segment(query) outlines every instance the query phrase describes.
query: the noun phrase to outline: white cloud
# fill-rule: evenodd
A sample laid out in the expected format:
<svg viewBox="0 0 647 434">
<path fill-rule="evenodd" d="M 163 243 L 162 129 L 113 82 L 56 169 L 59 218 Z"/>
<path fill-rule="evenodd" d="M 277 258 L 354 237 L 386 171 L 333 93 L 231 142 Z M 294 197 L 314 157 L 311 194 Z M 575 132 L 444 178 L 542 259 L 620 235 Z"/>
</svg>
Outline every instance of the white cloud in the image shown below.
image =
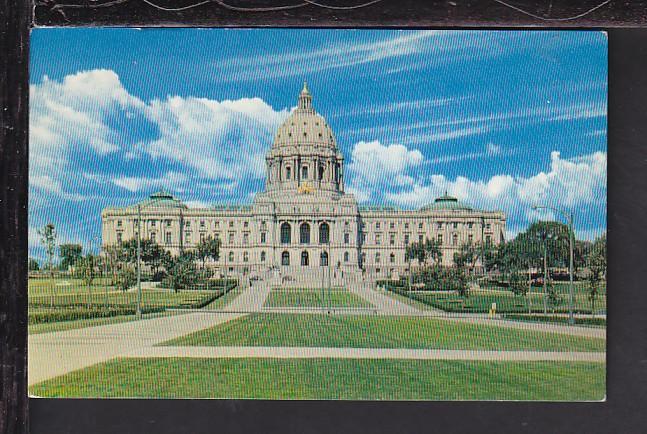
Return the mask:
<svg viewBox="0 0 647 434">
<path fill-rule="evenodd" d="M 570 209 L 575 207 L 598 204 L 603 207 L 606 202 L 607 156 L 604 151 L 564 160 L 558 151 L 552 151 L 550 170 L 525 177 L 514 177 L 504 174 L 494 176 L 486 180 L 474 180 L 461 176 L 451 180 L 442 175 L 433 175 L 425 182 L 418 180 L 409 188 L 401 191 L 385 193 L 386 199 L 402 206 L 420 206 L 433 201 L 439 194 L 446 191 L 464 201 L 486 209 L 501 209 L 509 213 L 522 213 L 527 218 L 546 217 L 531 209 L 532 205 L 541 204 Z"/>
<path fill-rule="evenodd" d="M 423 162 L 424 158 L 422 154 L 419 150 L 410 150 L 406 147 L 399 144 L 383 145 L 378 141 L 366 142 L 362 141 L 355 144 L 352 151 L 351 162 L 347 167 L 355 176 L 359 176 L 366 182 L 373 183 L 387 179 L 392 182 L 394 175 L 400 175 L 404 170 L 417 165 Z"/>
<path fill-rule="evenodd" d="M 232 179 L 252 177 L 257 178 L 262 177 L 265 169 L 264 156 L 276 129 L 289 113 L 287 109 L 276 111 L 262 100 L 258 98 L 245 98 L 234 101 L 226 100 L 222 102 L 201 98 L 173 96 L 165 100 L 153 100 L 146 110 L 147 117 L 159 127 L 160 137 L 143 145 L 146 152 L 154 158 L 162 158 L 195 168 L 200 176 L 212 179 Z"/>
</svg>

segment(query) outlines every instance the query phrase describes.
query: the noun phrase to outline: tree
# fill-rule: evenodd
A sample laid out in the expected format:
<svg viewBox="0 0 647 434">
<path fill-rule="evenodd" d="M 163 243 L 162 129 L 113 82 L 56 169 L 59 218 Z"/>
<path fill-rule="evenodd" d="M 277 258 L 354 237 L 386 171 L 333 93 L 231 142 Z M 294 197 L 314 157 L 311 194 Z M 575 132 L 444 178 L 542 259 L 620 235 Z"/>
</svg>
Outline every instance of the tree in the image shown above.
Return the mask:
<svg viewBox="0 0 647 434">
<path fill-rule="evenodd" d="M 425 261 L 427 253 L 425 249 L 424 243 L 414 242 L 406 246 L 405 253 L 405 258 L 409 263 L 416 258 L 420 266 Z"/>
<path fill-rule="evenodd" d="M 97 261 L 95 256 L 91 254 L 81 257 L 76 263 L 76 268 L 75 272 L 76 276 L 82 279 L 85 284 L 89 287 L 91 286 L 97 274 L 96 265 Z"/>
<path fill-rule="evenodd" d="M 38 261 L 34 258 L 29 258 L 28 263 L 28 271 L 39 271 L 40 269 L 40 265 Z"/>
<path fill-rule="evenodd" d="M 48 223 L 42 228 L 37 231 L 37 232 L 40 237 L 41 244 L 44 246 L 47 257 L 47 267 L 50 272 L 51 277 L 53 277 L 53 260 L 55 252 L 56 244 L 56 238 L 57 236 L 55 227 L 52 223 Z"/>
<path fill-rule="evenodd" d="M 460 247 L 458 252 L 455 252 L 453 258 L 454 264 L 457 268 L 464 269 L 468 269 L 468 274 L 472 274 L 472 272 L 480 255 L 480 251 L 478 248 L 478 246 L 472 243 L 463 243 Z"/>
<path fill-rule="evenodd" d="M 425 254 L 424 255 L 425 259 L 430 257 L 434 265 L 439 265 L 442 259 L 442 255 L 441 244 L 438 240 L 434 239 L 430 240 L 427 238 L 424 243 L 423 249 Z"/>
<path fill-rule="evenodd" d="M 219 252 L 221 243 L 219 238 L 214 238 L 210 235 L 200 241 L 196 248 L 196 257 L 202 261 L 202 267 L 204 270 L 206 260 L 208 259 L 219 260 Z"/>
<path fill-rule="evenodd" d="M 595 311 L 595 302 L 599 294 L 599 290 L 602 283 L 606 278 L 607 266 L 606 239 L 606 235 L 603 236 L 596 239 L 588 256 L 589 275 L 588 279 L 588 297 L 591 303 L 591 314 L 593 315 Z"/>
<path fill-rule="evenodd" d="M 136 280 L 136 276 L 134 270 L 129 266 L 123 266 L 115 271 L 113 278 L 115 286 L 122 291 L 126 291 L 135 284 Z"/>
<path fill-rule="evenodd" d="M 509 282 L 510 286 L 510 290 L 516 295 L 521 295 L 521 296 L 525 295 L 528 291 L 528 286 L 527 281 L 524 276 L 520 273 L 515 271 L 510 276 Z"/>
<path fill-rule="evenodd" d="M 60 270 L 67 270 L 75 265 L 78 260 L 81 259 L 82 253 L 82 246 L 79 244 L 66 243 L 68 244 L 61 244 L 59 247 L 59 255 L 61 259 L 60 266 Z"/>
<path fill-rule="evenodd" d="M 142 263 L 143 263 L 151 267 L 154 273 L 166 262 L 170 254 L 157 243 L 149 239 L 141 239 L 139 244 L 141 251 L 140 256 Z M 137 239 L 130 239 L 120 244 L 112 253 L 116 256 L 118 261 L 123 261 L 132 264 L 136 264 L 137 260 L 137 252 L 138 246 Z"/>
<path fill-rule="evenodd" d="M 177 257 L 171 257 L 167 258 L 165 266 L 167 272 L 167 276 L 165 279 L 165 283 L 172 289 L 177 292 L 190 286 L 195 283 L 197 278 L 194 260 L 194 258 L 192 254 L 183 253 Z"/>
</svg>

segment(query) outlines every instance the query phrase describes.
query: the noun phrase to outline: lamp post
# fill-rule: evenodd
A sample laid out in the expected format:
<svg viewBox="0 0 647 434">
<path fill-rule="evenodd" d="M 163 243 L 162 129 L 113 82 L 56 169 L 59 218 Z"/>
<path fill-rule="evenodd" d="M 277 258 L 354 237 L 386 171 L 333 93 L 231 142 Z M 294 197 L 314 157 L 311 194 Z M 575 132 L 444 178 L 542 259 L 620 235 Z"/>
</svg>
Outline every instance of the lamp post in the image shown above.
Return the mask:
<svg viewBox="0 0 647 434">
<path fill-rule="evenodd" d="M 535 210 L 546 209 L 554 211 L 566 218 L 568 222 L 569 232 L 569 324 L 573 326 L 575 322 L 573 308 L 574 310 L 574 292 L 573 279 L 574 257 L 574 223 L 573 225 L 574 217 L 573 212 L 569 213 L 558 208 L 547 206 L 536 206 L 531 207 Z"/>
</svg>

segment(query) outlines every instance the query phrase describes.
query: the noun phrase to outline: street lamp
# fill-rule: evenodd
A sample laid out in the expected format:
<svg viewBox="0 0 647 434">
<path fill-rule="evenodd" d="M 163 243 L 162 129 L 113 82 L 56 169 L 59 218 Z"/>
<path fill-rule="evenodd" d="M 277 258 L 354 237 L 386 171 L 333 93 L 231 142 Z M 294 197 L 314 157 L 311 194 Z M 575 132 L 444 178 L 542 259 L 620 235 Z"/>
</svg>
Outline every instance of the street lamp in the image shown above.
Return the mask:
<svg viewBox="0 0 647 434">
<path fill-rule="evenodd" d="M 549 206 L 540 206 L 536 205 L 532 207 L 533 210 L 546 209 L 551 210 L 561 215 L 567 219 L 569 228 L 569 324 L 573 326 L 575 322 L 573 309 L 574 301 L 573 272 L 574 242 L 574 232 L 573 223 L 574 217 L 572 212 L 569 213 L 557 208 Z"/>
</svg>

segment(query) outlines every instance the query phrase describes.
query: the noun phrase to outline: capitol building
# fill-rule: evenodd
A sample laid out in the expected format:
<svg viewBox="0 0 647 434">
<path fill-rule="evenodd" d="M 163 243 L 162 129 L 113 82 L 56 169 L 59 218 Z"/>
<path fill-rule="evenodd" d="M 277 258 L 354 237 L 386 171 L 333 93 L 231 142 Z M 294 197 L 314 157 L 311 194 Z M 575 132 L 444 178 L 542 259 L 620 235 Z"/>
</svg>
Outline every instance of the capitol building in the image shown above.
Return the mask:
<svg viewBox="0 0 647 434">
<path fill-rule="evenodd" d="M 451 196 L 445 194 L 419 209 L 407 210 L 394 207 L 360 207 L 354 196 L 345 191 L 344 157 L 340 151 L 330 124 L 313 108 L 312 97 L 305 83 L 296 108 L 278 129 L 266 158 L 265 190 L 257 193 L 250 205 L 227 205 L 204 208 L 189 208 L 180 200 L 165 191 L 157 192 L 138 204 L 126 207 L 112 207 L 102 210 L 102 237 L 104 248 L 137 237 L 138 215 L 141 215 L 141 237 L 151 239 L 173 254 L 192 248 L 208 235 L 221 239 L 220 257 L 208 265 L 221 275 L 253 275 L 268 276 L 301 285 L 327 277 L 337 283 L 355 279 L 396 278 L 409 268 L 404 254 L 407 244 L 434 238 L 442 247 L 442 265 L 452 265 L 454 254 L 463 243 L 489 242 L 495 245 L 505 241 L 506 218 L 503 212 L 475 209 Z"/>
</svg>

